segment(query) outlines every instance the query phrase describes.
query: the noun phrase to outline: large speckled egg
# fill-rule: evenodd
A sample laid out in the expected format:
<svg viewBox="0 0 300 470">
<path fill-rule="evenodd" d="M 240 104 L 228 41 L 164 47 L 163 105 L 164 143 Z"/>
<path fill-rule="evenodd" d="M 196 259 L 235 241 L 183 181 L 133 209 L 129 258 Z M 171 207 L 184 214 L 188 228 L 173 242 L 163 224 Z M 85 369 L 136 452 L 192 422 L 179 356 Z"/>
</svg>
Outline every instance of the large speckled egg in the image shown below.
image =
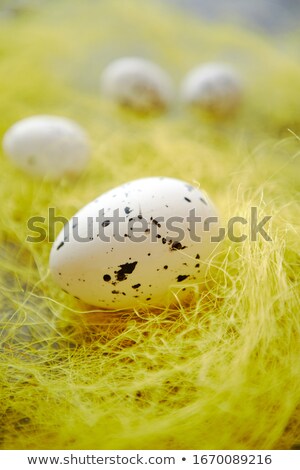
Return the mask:
<svg viewBox="0 0 300 470">
<path fill-rule="evenodd" d="M 240 104 L 242 95 L 242 87 L 241 80 L 237 72 L 230 65 L 219 63 L 207 63 L 194 69 L 189 72 L 183 82 L 181 92 L 182 99 L 185 104 L 190 105 L 203 110 L 217 116 L 224 116 L 229 115 L 235 112 Z"/>
<path fill-rule="evenodd" d="M 211 239 L 216 233 L 218 225 L 216 210 L 207 196 L 199 189 L 181 180 L 163 177 L 151 177 L 132 181 L 107 192 L 85 206 L 66 224 L 54 243 L 50 255 L 50 269 L 55 280 L 64 290 L 89 304 L 108 309 L 124 309 L 146 304 L 153 306 L 164 306 L 174 300 L 174 287 L 180 291 L 180 296 L 186 296 L 186 285 L 194 285 L 203 280 L 208 258 L 218 243 Z"/>
<path fill-rule="evenodd" d="M 26 172 L 33 176 L 37 176 L 46 177 L 50 179 L 56 180 L 64 176 L 69 176 L 78 175 L 85 167 L 88 161 L 90 152 L 90 145 L 89 140 L 84 130 L 77 124 L 71 120 L 66 118 L 46 115 L 36 115 L 19 121 L 12 126 L 5 134 L 3 140 L 3 147 L 4 151 L 15 164 Z"/>
<path fill-rule="evenodd" d="M 133 108 L 140 111 L 149 111 L 164 108 L 168 106 L 172 98 L 172 85 L 169 77 L 162 68 L 148 60 L 135 57 L 127 57 L 118 59 L 109 64 L 103 72 L 101 78 L 101 87 L 103 95 L 113 100 L 119 104 Z"/>
</svg>

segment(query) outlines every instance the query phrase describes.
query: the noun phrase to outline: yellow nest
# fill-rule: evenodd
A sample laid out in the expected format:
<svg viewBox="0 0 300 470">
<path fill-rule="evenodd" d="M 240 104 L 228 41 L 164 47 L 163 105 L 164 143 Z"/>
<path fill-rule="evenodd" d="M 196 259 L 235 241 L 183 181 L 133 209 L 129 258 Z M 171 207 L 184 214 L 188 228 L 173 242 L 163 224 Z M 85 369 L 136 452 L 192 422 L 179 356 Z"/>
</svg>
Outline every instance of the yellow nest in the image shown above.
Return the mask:
<svg viewBox="0 0 300 470">
<path fill-rule="evenodd" d="M 77 181 L 55 183 L 31 179 L 12 166 L 5 156 L 1 156 L 1 251 L 0 438 L 3 449 L 284 449 L 299 446 L 300 387 L 299 230 L 299 95 L 300 69 L 293 52 L 294 38 L 282 37 L 276 48 L 270 39 L 221 24 L 206 24 L 147 1 L 72 1 L 51 2 L 11 17 L 1 18 L 0 41 L 1 135 L 15 121 L 28 115 L 45 113 L 69 116 L 85 126 L 94 141 L 91 165 Z M 55 287 L 48 270 L 49 242 L 27 243 L 27 220 L 34 215 L 47 217 L 48 206 L 56 208 L 57 213 L 69 217 L 85 204 L 106 190 L 128 180 L 152 175 L 164 175 L 200 183 L 214 201 L 225 221 L 236 214 L 248 218 L 251 207 L 258 207 L 260 216 L 271 215 L 268 231 L 273 241 L 223 242 L 220 253 L 212 259 L 206 289 L 200 291 L 195 284 L 193 302 L 162 311 L 134 311 L 121 314 L 86 312 L 87 307 Z M 167 114 L 139 116 L 103 101 L 98 90 L 100 72 L 109 61 L 124 55 L 142 55 L 164 66 L 179 84 L 186 71 L 199 63 L 218 60 L 229 62 L 238 68 L 245 81 L 245 99 L 239 114 L 232 120 L 214 121 L 176 105 Z"/>
</svg>

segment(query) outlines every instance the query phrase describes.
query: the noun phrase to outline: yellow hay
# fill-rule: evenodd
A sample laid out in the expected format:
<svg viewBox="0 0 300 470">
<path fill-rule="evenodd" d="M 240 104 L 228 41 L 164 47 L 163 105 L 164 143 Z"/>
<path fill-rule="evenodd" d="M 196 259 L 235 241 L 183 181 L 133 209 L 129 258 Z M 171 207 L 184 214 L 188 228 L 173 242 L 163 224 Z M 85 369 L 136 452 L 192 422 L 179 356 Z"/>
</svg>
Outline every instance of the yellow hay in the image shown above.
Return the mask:
<svg viewBox="0 0 300 470">
<path fill-rule="evenodd" d="M 276 48 L 270 39 L 221 24 L 206 24 L 150 1 L 71 1 L 38 2 L 33 9 L 0 20 L 0 78 L 1 100 L 0 126 L 1 136 L 15 120 L 34 114 L 45 113 L 69 116 L 83 125 L 92 137 L 93 153 L 89 167 L 77 181 L 53 183 L 29 178 L 14 167 L 5 156 L 1 155 L 1 226 L 0 279 L 1 296 L 0 377 L 0 447 L 8 449 L 288 449 L 300 445 L 300 393 L 299 224 L 300 216 L 299 193 L 299 96 L 300 68 L 295 55 L 295 36 L 283 38 Z M 194 298 L 191 304 L 164 310 L 102 313 L 70 297 L 54 284 L 48 271 L 49 242 L 27 243 L 27 220 L 34 215 L 44 216 L 47 229 L 48 207 L 55 208 L 56 214 L 71 217 L 78 209 L 101 193 L 128 180 L 151 175 L 173 176 L 202 186 L 218 207 L 224 223 L 235 214 L 249 219 L 251 207 L 258 207 L 259 217 L 273 216 L 266 228 L 272 239 L 234 243 L 227 238 L 211 261 L 205 290 L 193 285 Z M 183 109 L 178 103 L 165 115 L 138 116 L 127 110 L 120 110 L 100 96 L 98 88 L 101 70 L 110 60 L 123 55 L 141 55 L 159 63 L 173 76 L 177 86 L 190 68 L 204 61 L 225 60 L 236 66 L 244 78 L 245 98 L 240 113 L 230 121 L 218 122 Z M 248 233 L 249 227 L 240 226 L 240 233 Z"/>
</svg>

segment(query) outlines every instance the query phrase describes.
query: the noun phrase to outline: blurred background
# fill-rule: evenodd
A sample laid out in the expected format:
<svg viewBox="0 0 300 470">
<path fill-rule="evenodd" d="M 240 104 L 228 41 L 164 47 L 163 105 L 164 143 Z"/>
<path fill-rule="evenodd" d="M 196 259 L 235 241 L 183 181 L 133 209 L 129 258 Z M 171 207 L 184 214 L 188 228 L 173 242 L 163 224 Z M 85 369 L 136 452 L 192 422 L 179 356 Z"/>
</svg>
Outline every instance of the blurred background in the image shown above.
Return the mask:
<svg viewBox="0 0 300 470">
<path fill-rule="evenodd" d="M 239 23 L 246 27 L 272 33 L 276 33 L 299 28 L 300 8 L 300 4 L 299 0 L 254 0 L 250 1 L 246 0 L 161 0 L 169 3 L 194 12 L 200 15 L 201 17 L 211 21 L 216 21 Z"/>
<path fill-rule="evenodd" d="M 107 449 L 138 448 L 266 449 L 299 447 L 299 342 L 295 332 L 299 331 L 299 190 L 300 81 L 299 52 L 300 1 L 294 0 L 0 0 L 0 136 L 19 119 L 36 114 L 54 114 L 74 119 L 87 130 L 92 142 L 92 157 L 88 168 L 76 181 L 52 183 L 24 175 L 1 151 L 0 212 L 0 293 L 0 329 L 6 332 L 0 356 L 0 446 L 8 448 Z M 56 207 L 57 214 L 68 218 L 100 194 L 130 179 L 162 175 L 199 183 L 212 198 L 225 220 L 234 215 L 248 216 L 250 204 L 273 216 L 274 244 L 225 246 L 221 266 L 210 293 L 199 297 L 199 310 L 184 312 L 181 316 L 151 317 L 132 322 L 131 318 L 112 316 L 101 323 L 98 316 L 79 315 L 86 307 L 61 290 L 50 278 L 48 268 L 50 242 L 26 244 L 28 219 L 34 215 L 47 217 L 49 207 Z M 101 73 L 110 61 L 129 54 L 145 57 L 162 66 L 174 81 L 176 96 L 169 111 L 158 115 L 141 116 L 117 107 L 102 96 L 99 87 Z M 224 122 L 214 121 L 180 106 L 178 89 L 189 69 L 207 61 L 225 61 L 237 68 L 245 83 L 244 100 L 238 115 Z"/>
<path fill-rule="evenodd" d="M 219 21 L 231 23 L 238 23 L 246 27 L 271 33 L 278 33 L 299 28 L 300 8 L 300 4 L 299 0 L 254 0 L 250 1 L 246 0 L 148 0 L 153 3 L 157 2 L 170 4 L 185 10 L 190 11 L 209 21 Z M 0 0 L 1 15 L 2 17 L 16 14 L 22 10 L 34 6 L 40 5 L 47 2 L 51 2 L 51 0 Z M 101 0 L 95 0 L 95 3 L 101 3 Z"/>
</svg>

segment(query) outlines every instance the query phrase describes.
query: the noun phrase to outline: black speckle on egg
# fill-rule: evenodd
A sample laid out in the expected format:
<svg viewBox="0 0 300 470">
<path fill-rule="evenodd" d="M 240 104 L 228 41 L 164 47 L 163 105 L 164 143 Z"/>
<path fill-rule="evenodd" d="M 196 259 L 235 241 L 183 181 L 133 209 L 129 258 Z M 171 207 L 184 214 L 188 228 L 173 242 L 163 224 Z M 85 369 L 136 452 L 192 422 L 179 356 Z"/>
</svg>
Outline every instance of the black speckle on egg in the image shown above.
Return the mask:
<svg viewBox="0 0 300 470">
<path fill-rule="evenodd" d="M 162 237 L 160 236 L 162 235 L 158 234 L 157 233 L 156 238 L 160 239 Z"/>
<path fill-rule="evenodd" d="M 195 266 L 195 268 L 198 268 L 200 265 L 198 262 Z"/>
<path fill-rule="evenodd" d="M 184 198 L 187 202 L 191 203 L 191 200 L 189 198 L 185 197 Z"/>
<path fill-rule="evenodd" d="M 164 268 L 166 271 L 168 269 L 168 265 L 165 265 Z"/>
<path fill-rule="evenodd" d="M 139 283 L 132 286 L 133 289 L 137 289 L 142 285 Z"/>
<path fill-rule="evenodd" d="M 132 210 L 131 208 L 130 210 L 130 207 L 126 206 L 124 209 L 125 213 L 128 214 L 133 211 Z"/>
<path fill-rule="evenodd" d="M 189 277 L 189 275 L 179 275 L 177 278 L 177 282 L 181 282 Z"/>
<path fill-rule="evenodd" d="M 64 242 L 61 242 L 57 247 L 57 251 L 64 246 Z"/>
<path fill-rule="evenodd" d="M 161 224 L 155 219 L 153 219 L 152 222 L 154 224 L 160 228 L 161 226 Z"/>
<path fill-rule="evenodd" d="M 203 204 L 207 205 L 207 203 L 205 199 L 201 197 L 200 196 L 200 200 Z"/>
<path fill-rule="evenodd" d="M 119 294 L 120 292 L 119 291 L 114 289 L 114 290 L 111 291 L 113 295 L 114 294 Z"/>
<path fill-rule="evenodd" d="M 135 261 L 131 263 L 127 263 L 119 265 L 119 266 L 121 269 L 117 271 L 115 271 L 117 281 L 125 281 L 123 280 L 127 279 L 127 275 L 131 274 L 134 270 L 136 268 L 137 262 L 138 261 Z"/>
<path fill-rule="evenodd" d="M 147 297 L 146 299 L 147 301 L 151 300 L 151 297 Z"/>
<path fill-rule="evenodd" d="M 108 220 L 106 220 L 102 222 L 102 227 L 105 227 L 109 225 L 110 223 L 110 221 Z"/>
<path fill-rule="evenodd" d="M 103 277 L 103 279 L 105 282 L 109 282 L 111 280 L 111 276 L 109 274 L 105 274 Z"/>
<path fill-rule="evenodd" d="M 173 243 L 172 241 L 171 250 L 171 251 L 176 250 L 182 250 L 188 247 L 184 246 L 181 246 L 183 245 L 179 242 L 175 241 Z"/>
<path fill-rule="evenodd" d="M 200 259 L 200 255 L 198 253 L 195 258 L 196 259 Z"/>
<path fill-rule="evenodd" d="M 151 256 L 151 253 L 146 254 L 149 256 Z"/>
</svg>

